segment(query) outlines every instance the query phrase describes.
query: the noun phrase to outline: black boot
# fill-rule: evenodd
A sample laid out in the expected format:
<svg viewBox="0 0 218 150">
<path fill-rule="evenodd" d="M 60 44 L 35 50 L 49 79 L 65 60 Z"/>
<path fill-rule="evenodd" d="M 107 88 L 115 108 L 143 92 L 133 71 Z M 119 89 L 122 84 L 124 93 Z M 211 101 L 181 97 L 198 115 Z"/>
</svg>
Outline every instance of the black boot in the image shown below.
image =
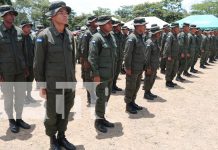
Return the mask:
<svg viewBox="0 0 218 150">
<path fill-rule="evenodd" d="M 177 74 L 176 81 L 183 82 L 184 82 L 185 78 L 184 80 L 179 74 L 178 76 Z"/>
<path fill-rule="evenodd" d="M 172 87 L 173 89 L 174 85 L 170 82 L 172 81 L 166 81 L 166 86 L 168 87 Z"/>
<path fill-rule="evenodd" d="M 18 126 L 24 129 L 30 129 L 32 127 L 30 125 L 25 122 L 21 119 L 16 119 L 16 122 L 17 126 Z"/>
<path fill-rule="evenodd" d="M 202 63 L 200 66 L 200 68 L 205 69 L 206 67 L 206 65 L 205 67 Z"/>
<path fill-rule="evenodd" d="M 60 145 L 59 145 L 55 135 L 51 136 L 50 137 L 50 150 L 61 150 Z"/>
<path fill-rule="evenodd" d="M 193 68 L 192 69 L 191 67 L 190 72 L 195 73 L 197 73 L 199 71 Z"/>
<path fill-rule="evenodd" d="M 126 104 L 126 112 L 127 112 L 131 114 L 137 114 L 137 112 L 135 108 L 132 104 L 133 103 L 130 103 Z"/>
<path fill-rule="evenodd" d="M 186 71 L 184 71 L 183 75 L 189 77 L 192 75 Z"/>
<path fill-rule="evenodd" d="M 177 86 L 177 84 L 171 81 L 171 83 L 173 86 Z"/>
<path fill-rule="evenodd" d="M 150 92 L 152 91 L 147 92 L 150 93 L 148 94 L 154 98 L 158 98 L 156 97 L 158 96 L 152 93 Z"/>
<path fill-rule="evenodd" d="M 144 98 L 150 100 L 154 100 L 154 96 L 153 98 L 149 93 L 150 92 L 145 92 L 144 94 Z"/>
<path fill-rule="evenodd" d="M 103 121 L 103 125 L 106 127 L 113 128 L 115 125 L 104 118 Z"/>
<path fill-rule="evenodd" d="M 140 106 L 135 103 L 135 101 L 133 101 L 132 104 L 133 108 L 135 108 L 135 110 L 142 110 L 144 108 Z"/>
<path fill-rule="evenodd" d="M 121 91 L 123 90 L 115 85 L 114 88 L 116 91 Z"/>
<path fill-rule="evenodd" d="M 160 72 L 161 74 L 165 74 L 166 70 L 165 72 L 165 69 L 161 69 Z"/>
<path fill-rule="evenodd" d="M 101 131 L 99 132 L 106 133 L 107 131 L 107 129 L 104 124 L 104 119 L 96 119 L 95 122 L 95 126 L 96 130 Z"/>
<path fill-rule="evenodd" d="M 76 147 L 67 140 L 65 136 L 64 132 L 59 132 L 57 138 L 58 144 L 63 147 L 67 150 L 76 150 Z"/>
<path fill-rule="evenodd" d="M 10 131 L 14 133 L 18 133 L 19 131 L 19 127 L 17 125 L 15 120 L 13 119 L 9 119 L 9 127 Z"/>
</svg>

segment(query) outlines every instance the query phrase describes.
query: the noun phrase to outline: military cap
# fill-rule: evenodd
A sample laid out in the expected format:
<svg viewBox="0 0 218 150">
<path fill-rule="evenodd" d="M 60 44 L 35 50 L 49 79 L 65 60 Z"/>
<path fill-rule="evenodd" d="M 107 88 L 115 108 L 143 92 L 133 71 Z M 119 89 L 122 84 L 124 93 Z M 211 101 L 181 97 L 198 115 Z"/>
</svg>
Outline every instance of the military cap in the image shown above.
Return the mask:
<svg viewBox="0 0 218 150">
<path fill-rule="evenodd" d="M 179 23 L 177 23 L 173 22 L 173 24 L 172 22 L 170 27 L 172 28 L 179 27 Z"/>
<path fill-rule="evenodd" d="M 162 31 L 158 25 L 156 24 L 152 24 L 150 30 L 152 34 L 155 34 Z"/>
<path fill-rule="evenodd" d="M 55 1 L 51 3 L 49 7 L 49 10 L 45 15 L 49 17 L 56 15 L 57 12 L 62 8 L 66 8 L 68 14 L 70 14 L 71 10 L 72 9 L 68 6 L 66 6 L 66 3 L 62 1 Z"/>
<path fill-rule="evenodd" d="M 192 24 L 191 26 L 190 24 L 190 28 L 196 28 L 196 25 Z"/>
<path fill-rule="evenodd" d="M 110 21 L 112 21 L 112 20 L 111 16 L 103 15 L 101 16 L 99 16 L 97 21 L 97 25 L 104 25 Z"/>
<path fill-rule="evenodd" d="M 127 26 L 123 26 L 122 25 L 121 30 L 125 30 L 129 28 Z"/>
<path fill-rule="evenodd" d="M 44 25 L 40 24 L 35 27 L 38 29 L 43 29 L 44 27 Z"/>
<path fill-rule="evenodd" d="M 187 26 L 191 26 L 190 25 L 189 23 L 183 23 L 183 27 Z"/>
<path fill-rule="evenodd" d="M 97 17 L 95 16 L 90 16 L 89 18 L 88 16 L 88 21 L 86 22 L 90 23 L 97 20 Z"/>
<path fill-rule="evenodd" d="M 121 22 L 119 21 L 114 21 L 112 22 L 114 27 L 115 26 L 121 25 Z"/>
<path fill-rule="evenodd" d="M 0 14 L 2 18 L 6 13 L 11 12 L 16 16 L 18 15 L 18 12 L 16 11 L 15 10 L 11 5 L 4 5 L 0 6 Z"/>
<path fill-rule="evenodd" d="M 144 25 L 148 23 L 144 20 L 146 19 L 142 17 L 138 17 L 134 19 L 133 24 L 135 26 L 140 25 Z"/>
<path fill-rule="evenodd" d="M 168 24 L 164 24 L 163 27 L 164 28 L 169 28 L 169 25 Z"/>
<path fill-rule="evenodd" d="M 26 20 L 25 20 L 21 22 L 20 27 L 21 28 L 22 28 L 26 25 L 30 25 L 32 28 L 33 25 L 30 21 Z"/>
</svg>

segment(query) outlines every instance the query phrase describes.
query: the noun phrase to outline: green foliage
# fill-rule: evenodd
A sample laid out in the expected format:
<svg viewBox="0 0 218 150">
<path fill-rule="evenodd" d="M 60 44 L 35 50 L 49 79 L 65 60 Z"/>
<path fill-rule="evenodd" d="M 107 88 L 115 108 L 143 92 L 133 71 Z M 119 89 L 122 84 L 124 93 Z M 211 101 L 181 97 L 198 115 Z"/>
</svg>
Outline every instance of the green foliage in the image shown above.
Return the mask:
<svg viewBox="0 0 218 150">
<path fill-rule="evenodd" d="M 192 12 L 190 13 L 195 14 L 212 14 L 216 16 L 218 16 L 218 0 L 205 0 L 205 1 L 199 4 L 196 4 L 192 5 Z"/>
<path fill-rule="evenodd" d="M 115 11 L 115 15 L 118 16 L 120 16 L 121 20 L 125 22 L 126 21 L 130 20 L 134 18 L 132 13 L 133 11 L 133 5 L 129 6 L 121 6 L 120 9 L 119 7 L 117 11 Z M 118 18 L 117 16 L 116 18 Z"/>
<path fill-rule="evenodd" d="M 107 8 L 104 8 L 98 7 L 97 10 L 93 10 L 93 14 L 97 16 L 106 15 L 111 15 L 111 10 Z"/>
<path fill-rule="evenodd" d="M 7 5 L 12 5 L 12 4 L 11 0 L 0 0 L 0 5 L 9 4 Z"/>
</svg>

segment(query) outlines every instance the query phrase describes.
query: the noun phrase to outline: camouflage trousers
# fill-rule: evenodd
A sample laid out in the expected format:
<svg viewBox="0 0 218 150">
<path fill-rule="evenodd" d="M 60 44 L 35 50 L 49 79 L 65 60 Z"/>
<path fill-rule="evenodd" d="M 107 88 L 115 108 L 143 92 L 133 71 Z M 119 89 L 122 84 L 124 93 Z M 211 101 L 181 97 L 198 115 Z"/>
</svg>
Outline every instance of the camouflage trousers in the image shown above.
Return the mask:
<svg viewBox="0 0 218 150">
<path fill-rule="evenodd" d="M 172 81 L 174 78 L 178 70 L 179 61 L 176 57 L 174 60 L 174 58 L 170 61 L 167 60 L 166 65 L 166 72 L 165 77 L 166 81 Z"/>
<path fill-rule="evenodd" d="M 135 101 L 137 94 L 138 91 L 140 87 L 142 75 L 142 71 L 141 73 L 135 73 L 129 76 L 130 75 L 126 75 L 126 82 L 125 95 L 124 99 L 126 103 L 129 103 Z"/>
<path fill-rule="evenodd" d="M 56 90 L 58 89 L 48 89 L 47 91 L 46 110 L 46 115 L 47 115 L 44 122 L 46 135 L 50 136 L 54 135 L 58 132 L 65 132 L 67 128 L 68 120 L 68 118 L 70 111 L 74 104 L 75 92 L 72 92 L 72 89 Z"/>
</svg>

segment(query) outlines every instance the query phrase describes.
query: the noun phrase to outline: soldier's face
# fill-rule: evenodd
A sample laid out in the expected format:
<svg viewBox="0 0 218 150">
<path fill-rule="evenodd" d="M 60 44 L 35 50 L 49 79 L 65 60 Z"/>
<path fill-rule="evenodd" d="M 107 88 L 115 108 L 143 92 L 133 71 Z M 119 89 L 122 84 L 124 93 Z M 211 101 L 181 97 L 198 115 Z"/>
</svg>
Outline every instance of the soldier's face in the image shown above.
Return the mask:
<svg viewBox="0 0 218 150">
<path fill-rule="evenodd" d="M 23 31 L 26 35 L 29 34 L 30 34 L 32 27 L 31 25 L 25 25 L 22 29 Z"/>
<path fill-rule="evenodd" d="M 68 24 L 68 19 L 69 15 L 66 9 L 67 8 L 61 8 L 56 14 L 56 15 L 52 17 L 52 20 L 59 24 L 64 24 L 64 25 Z"/>
<path fill-rule="evenodd" d="M 113 27 L 112 25 L 112 21 L 109 21 L 109 22 L 102 26 L 102 28 L 104 31 L 104 32 L 108 33 L 112 31 Z"/>
<path fill-rule="evenodd" d="M 180 27 L 175 27 L 174 30 L 177 35 L 180 31 L 179 28 Z"/>
<path fill-rule="evenodd" d="M 189 26 L 185 26 L 184 28 L 184 32 L 187 33 L 190 31 Z"/>
<path fill-rule="evenodd" d="M 90 26 L 94 28 L 97 28 L 99 26 L 95 23 L 97 23 L 97 21 L 92 21 L 94 22 L 90 22 Z"/>
<path fill-rule="evenodd" d="M 146 26 L 144 25 L 139 25 L 137 26 L 136 27 L 136 32 L 138 32 L 138 34 L 144 34 L 146 31 Z"/>
<path fill-rule="evenodd" d="M 14 23 L 15 17 L 14 13 L 10 12 L 6 13 L 3 17 L 4 22 L 10 23 L 10 24 Z"/>
</svg>

